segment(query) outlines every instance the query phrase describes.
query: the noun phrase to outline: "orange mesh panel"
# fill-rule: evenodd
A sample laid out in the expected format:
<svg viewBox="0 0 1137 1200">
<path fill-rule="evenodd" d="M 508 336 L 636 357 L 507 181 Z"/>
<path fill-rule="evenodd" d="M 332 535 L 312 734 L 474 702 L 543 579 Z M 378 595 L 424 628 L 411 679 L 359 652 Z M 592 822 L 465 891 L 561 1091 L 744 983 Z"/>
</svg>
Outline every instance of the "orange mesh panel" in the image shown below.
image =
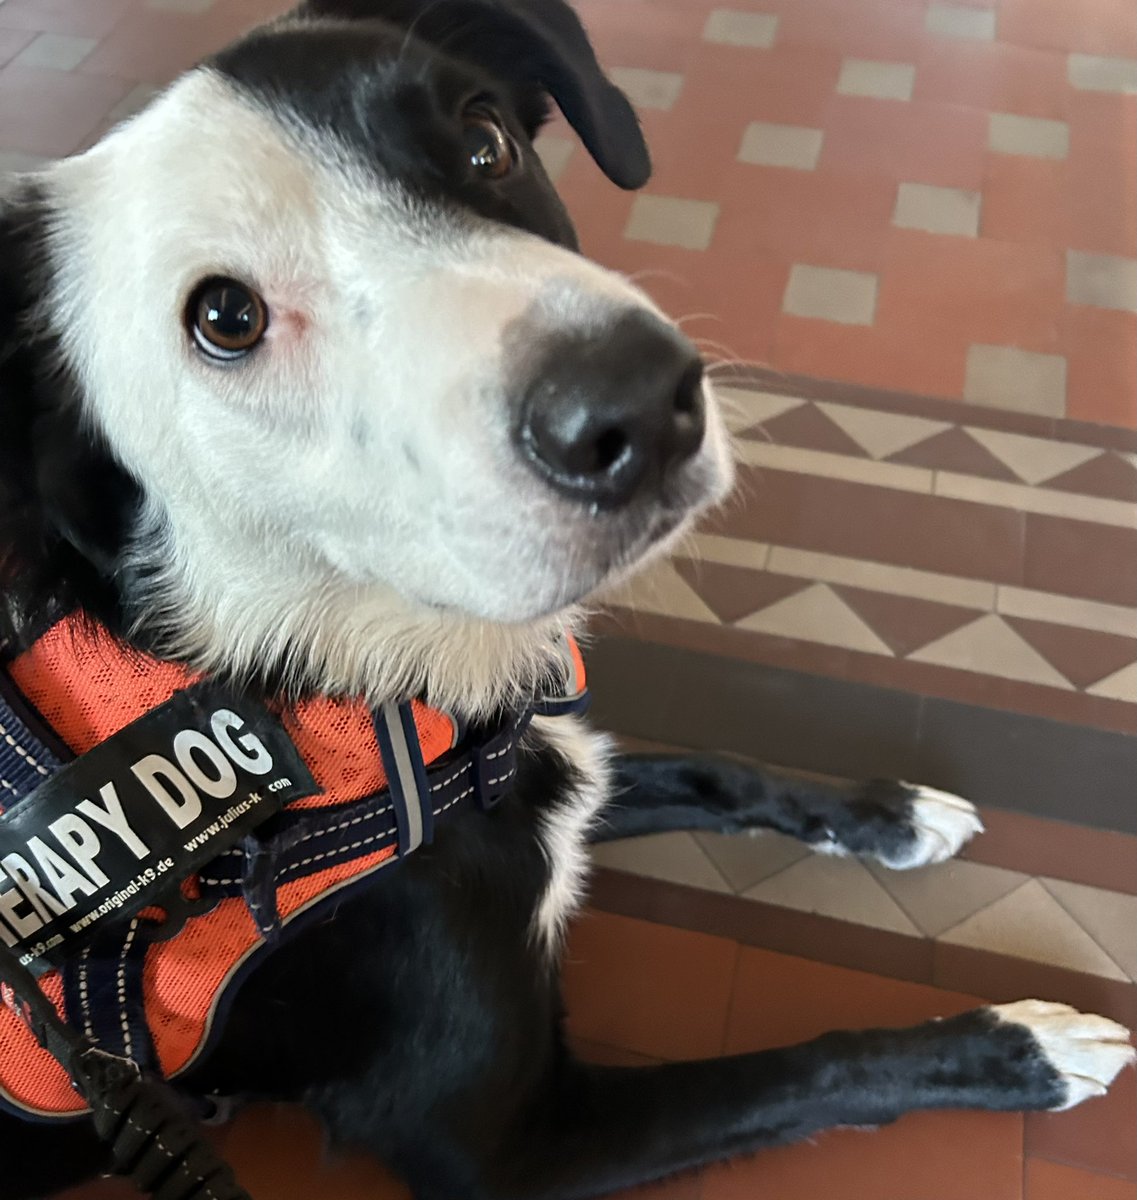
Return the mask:
<svg viewBox="0 0 1137 1200">
<path fill-rule="evenodd" d="M 82 1112 L 87 1107 L 73 1088 L 65 1071 L 48 1052 L 40 1047 L 25 1024 L 5 1006 L 0 1006 L 0 1088 L 16 1101 L 43 1112 L 63 1113 Z M 63 985 L 59 972 L 50 972 L 40 979 L 40 986 L 62 1016 L 63 1010 Z"/>
<path fill-rule="evenodd" d="M 184 931 L 171 941 L 149 949 L 144 970 L 146 1020 L 152 1033 L 163 1073 L 170 1076 L 185 1068 L 197 1052 L 208 1029 L 214 1006 L 227 976 L 261 940 L 241 899 L 224 900 L 213 912 L 190 922 Z M 393 847 L 280 887 L 278 894 L 279 913 L 286 922 L 325 892 L 373 869 L 394 857 Z"/>
<path fill-rule="evenodd" d="M 19 689 L 74 752 L 80 755 L 113 735 L 193 682 L 195 677 L 179 666 L 127 653 L 109 637 L 92 636 L 81 623 L 69 618 L 60 622 L 13 662 L 9 672 Z"/>
</svg>

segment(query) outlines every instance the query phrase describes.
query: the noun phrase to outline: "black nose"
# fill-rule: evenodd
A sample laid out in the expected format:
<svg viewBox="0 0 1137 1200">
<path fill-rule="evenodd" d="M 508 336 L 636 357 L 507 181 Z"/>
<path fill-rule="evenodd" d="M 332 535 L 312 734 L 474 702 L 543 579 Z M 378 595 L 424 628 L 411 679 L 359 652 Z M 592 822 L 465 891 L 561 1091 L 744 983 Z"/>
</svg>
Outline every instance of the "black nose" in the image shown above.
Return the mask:
<svg viewBox="0 0 1137 1200">
<path fill-rule="evenodd" d="M 560 335 L 543 345 L 540 360 L 534 367 L 531 360 L 515 423 L 515 437 L 527 459 L 550 484 L 570 498 L 611 508 L 628 503 L 641 489 L 662 484 L 669 472 L 696 453 L 704 436 L 703 365 L 694 347 L 679 333 L 645 310 L 628 310 L 601 333 Z"/>
</svg>

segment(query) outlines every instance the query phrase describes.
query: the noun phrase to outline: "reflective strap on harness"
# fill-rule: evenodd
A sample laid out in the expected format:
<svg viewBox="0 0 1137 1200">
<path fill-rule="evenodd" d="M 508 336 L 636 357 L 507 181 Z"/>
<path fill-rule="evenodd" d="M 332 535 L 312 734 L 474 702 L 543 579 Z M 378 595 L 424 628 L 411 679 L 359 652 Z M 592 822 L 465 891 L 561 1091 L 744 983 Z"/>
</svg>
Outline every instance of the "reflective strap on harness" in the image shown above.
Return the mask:
<svg viewBox="0 0 1137 1200">
<path fill-rule="evenodd" d="M 62 1021 L 36 981 L 7 947 L 0 944 L 0 999 L 26 1023 L 39 1043 L 64 1067 L 79 1092 L 90 1106 L 96 1131 L 111 1153 L 115 1173 L 130 1179 L 142 1193 L 163 1200 L 253 1200 L 237 1182 L 230 1167 L 218 1155 L 176 1092 L 161 1080 L 143 1076 L 133 1060 L 107 1053 Z"/>
<path fill-rule="evenodd" d="M 34 790 L 42 781 L 55 773 L 63 764 L 62 760 L 45 742 L 32 731 L 36 723 L 2 665 L 0 665 L 0 813 Z"/>
</svg>

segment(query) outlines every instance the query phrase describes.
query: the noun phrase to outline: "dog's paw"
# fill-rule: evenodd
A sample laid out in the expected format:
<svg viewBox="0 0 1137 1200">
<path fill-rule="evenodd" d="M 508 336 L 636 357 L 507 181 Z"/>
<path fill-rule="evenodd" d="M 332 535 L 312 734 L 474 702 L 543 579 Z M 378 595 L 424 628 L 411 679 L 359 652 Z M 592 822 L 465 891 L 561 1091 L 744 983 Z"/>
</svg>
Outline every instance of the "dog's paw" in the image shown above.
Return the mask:
<svg viewBox="0 0 1137 1200">
<path fill-rule="evenodd" d="M 1104 1095 L 1122 1070 L 1137 1061 L 1137 1051 L 1130 1043 L 1130 1033 L 1125 1027 L 1104 1017 L 1081 1013 L 1067 1005 L 1036 1000 L 1026 1000 L 992 1007 L 987 1011 L 1000 1022 L 1025 1028 L 1032 1036 L 1041 1057 L 1057 1076 L 1062 1093 L 1061 1101 L 1050 1106 L 1051 1111 L 1062 1111 L 1073 1107 L 1092 1097 Z"/>
<path fill-rule="evenodd" d="M 829 812 L 821 835 L 810 839 L 811 848 L 819 853 L 840 856 L 852 855 L 875 860 L 892 869 L 907 870 L 942 862 L 956 855 L 971 838 L 984 830 L 975 806 L 960 797 L 936 789 L 888 780 L 873 780 L 861 786 L 840 810 Z"/>
<path fill-rule="evenodd" d="M 975 836 L 983 831 L 984 827 L 975 806 L 965 799 L 937 789 L 905 784 L 911 790 L 909 823 L 912 837 L 905 845 L 889 848 L 877 856 L 883 864 L 895 870 L 908 870 L 943 862 L 955 856 Z"/>
</svg>

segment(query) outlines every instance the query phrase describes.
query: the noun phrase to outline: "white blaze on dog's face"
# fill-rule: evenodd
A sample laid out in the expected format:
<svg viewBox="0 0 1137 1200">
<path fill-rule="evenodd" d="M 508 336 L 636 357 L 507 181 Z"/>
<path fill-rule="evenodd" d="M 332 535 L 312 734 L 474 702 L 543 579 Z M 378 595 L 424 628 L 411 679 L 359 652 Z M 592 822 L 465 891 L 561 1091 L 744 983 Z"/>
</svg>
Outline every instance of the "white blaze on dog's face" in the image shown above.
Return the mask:
<svg viewBox="0 0 1137 1200">
<path fill-rule="evenodd" d="M 577 255 L 569 225 L 531 146 L 520 88 L 386 24 L 318 21 L 284 23 L 184 77 L 140 116 L 47 177 L 54 285 L 46 303 L 83 397 L 84 413 L 140 487 L 145 512 L 131 535 L 133 604 L 174 650 L 217 670 L 273 661 L 328 689 L 430 688 L 438 699 L 491 700 L 499 671 L 522 673 L 570 607 L 651 551 L 725 490 L 731 476 L 725 436 L 695 353 L 632 285 Z M 264 337 L 238 356 L 217 357 L 197 301 L 210 279 L 229 281 L 228 304 L 264 301 Z M 578 123 L 600 158 L 616 154 L 587 123 L 619 94 L 607 92 Z M 497 156 L 476 167 L 470 150 L 484 133 Z M 460 645 L 461 672 L 437 662 Z"/>
</svg>

